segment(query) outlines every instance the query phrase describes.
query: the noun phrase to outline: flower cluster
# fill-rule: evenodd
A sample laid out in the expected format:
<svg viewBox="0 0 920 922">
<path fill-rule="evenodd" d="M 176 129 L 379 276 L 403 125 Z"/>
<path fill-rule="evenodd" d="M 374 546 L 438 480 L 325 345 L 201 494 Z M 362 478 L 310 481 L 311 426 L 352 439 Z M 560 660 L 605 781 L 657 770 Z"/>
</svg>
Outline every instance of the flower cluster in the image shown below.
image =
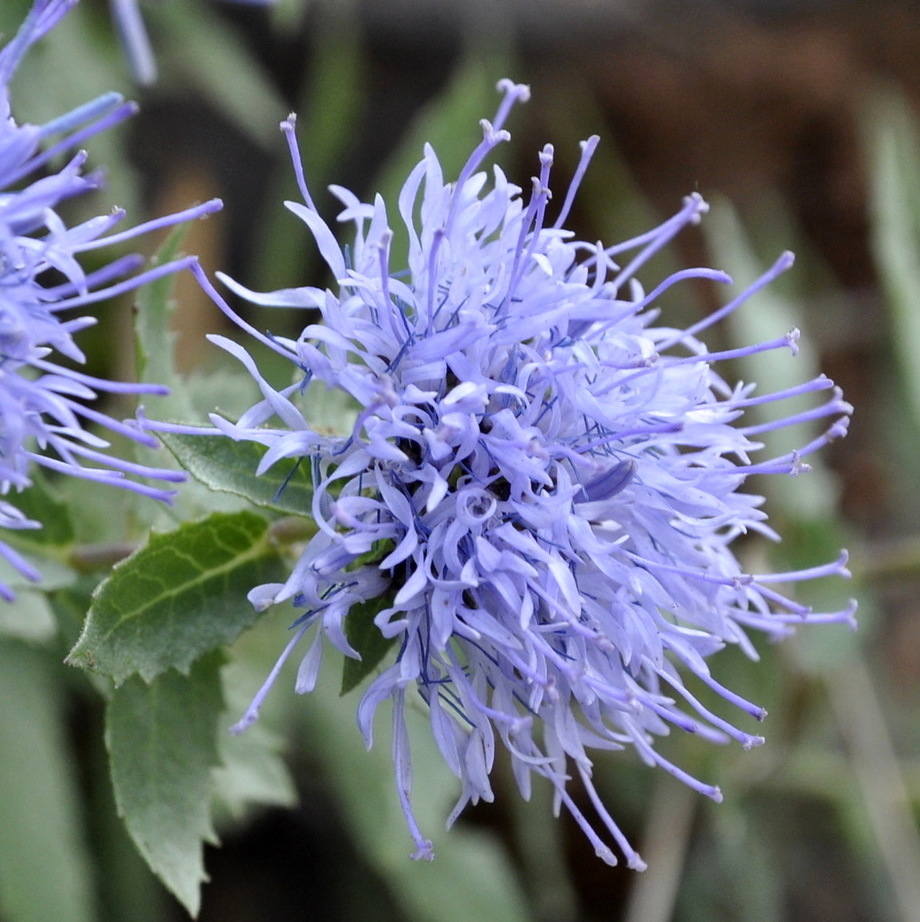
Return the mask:
<svg viewBox="0 0 920 922">
<path fill-rule="evenodd" d="M 192 257 L 140 272 L 144 259 L 138 255 L 122 256 L 89 273 L 80 264 L 81 255 L 121 243 L 143 233 L 213 212 L 221 206 L 218 200 L 114 234 L 112 230 L 125 216 L 120 209 L 69 228 L 59 213 L 60 205 L 99 187 L 100 176 L 84 172 L 87 155 L 79 147 L 89 138 L 131 116 L 135 107 L 112 92 L 45 125 L 18 124 L 10 112 L 9 83 L 24 53 L 74 6 L 77 0 L 36 0 L 20 31 L 0 52 L 0 490 L 4 496 L 29 486 L 33 463 L 57 472 L 123 487 L 166 501 L 172 492 L 131 479 L 136 477 L 167 481 L 182 480 L 181 473 L 139 465 L 106 452 L 109 442 L 85 428 L 89 424 L 147 445 L 155 441 L 135 425 L 120 422 L 91 406 L 100 393 L 166 393 L 160 386 L 117 383 L 88 376 L 72 366 L 86 360 L 73 337 L 97 321 L 94 316 L 73 316 L 73 312 L 98 303 L 157 278 L 192 265 Z M 0 529 L 40 528 L 6 499 L 0 502 Z M 0 540 L 0 554 L 28 579 L 39 579 L 36 569 L 9 545 Z M 0 598 L 12 599 L 12 589 L 0 582 Z M 58 170 L 52 165 L 63 156 L 66 160 Z"/>
<path fill-rule="evenodd" d="M 295 383 L 275 389 L 243 346 L 218 335 L 210 338 L 246 366 L 264 396 L 235 423 L 212 415 L 217 432 L 266 447 L 260 468 L 303 462 L 313 474 L 312 512 L 317 528 L 285 583 L 255 587 L 249 597 L 258 610 L 288 600 L 300 613 L 279 663 L 235 730 L 250 725 L 285 659 L 303 638 L 311 638 L 295 680 L 298 693 L 312 690 L 327 642 L 348 657 L 360 657 L 349 621 L 371 611 L 378 634 L 394 642 L 395 655 L 364 692 L 356 717 L 369 746 L 376 708 L 390 699 L 396 787 L 419 858 L 431 858 L 432 847 L 412 815 L 410 746 L 404 710 L 422 701 L 443 760 L 463 785 L 451 822 L 467 803 L 493 799 L 490 774 L 500 741 L 525 799 L 534 775 L 545 777 L 605 861 L 615 863 L 612 841 L 636 869 L 644 865 L 598 797 L 592 781 L 592 751 L 629 748 L 716 800 L 720 791 L 686 774 L 653 748 L 653 739 L 675 727 L 715 741 L 762 742 L 712 711 L 685 686 L 681 673 L 688 673 L 758 720 L 764 711 L 723 687 L 710 673 L 706 658 L 731 643 L 754 655 L 749 631 L 781 637 L 798 625 L 852 620 L 854 608 L 817 614 L 781 591 L 782 584 L 845 573 L 845 557 L 812 570 L 768 575 L 744 572 L 731 545 L 750 530 L 772 536 L 759 497 L 740 491 L 748 475 L 803 473 L 808 455 L 845 432 L 851 408 L 825 376 L 785 392 L 755 396 L 752 385 L 728 385 L 715 369 L 727 359 L 795 346 L 797 332 L 741 349 L 710 352 L 698 334 L 739 307 L 793 261 L 789 253 L 738 297 L 686 330 L 656 324 L 662 292 L 687 278 L 729 282 L 725 273 L 699 268 L 677 272 L 646 293 L 635 277 L 640 266 L 707 210 L 698 194 L 688 197 L 678 214 L 647 233 L 612 247 L 579 241 L 563 226 L 598 138 L 583 143 L 581 163 L 555 217 L 549 221 L 551 145 L 539 154 L 539 172 L 527 196 L 499 168 L 479 169 L 490 151 L 510 136 L 502 127 L 513 104 L 528 97 L 527 87 L 502 81 L 503 101 L 456 181 L 448 183 L 430 146 L 403 186 L 397 207 L 408 238 L 408 272 L 389 266 L 394 233 L 382 199 L 367 205 L 342 187 L 330 189 L 344 206 L 338 220 L 354 223 L 354 241 L 344 252 L 315 206 L 305 182 L 292 117 L 283 123 L 303 199 L 286 205 L 307 226 L 335 280 L 336 291 L 308 287 L 258 294 L 223 276 L 231 291 L 258 304 L 298 308 L 318 317 L 295 339 L 260 333 L 235 313 L 212 285 L 210 295 L 246 332 L 295 366 Z M 824 434 L 790 455 L 754 461 L 758 434 L 767 429 L 826 418 Z M 310 394 L 318 388 L 346 393 L 355 409 L 353 423 L 334 435 L 311 420 Z M 824 395 L 817 408 L 754 427 L 740 422 L 747 409 L 808 393 Z M 566 787 L 571 775 L 579 777 L 596 815 L 589 819 Z"/>
</svg>

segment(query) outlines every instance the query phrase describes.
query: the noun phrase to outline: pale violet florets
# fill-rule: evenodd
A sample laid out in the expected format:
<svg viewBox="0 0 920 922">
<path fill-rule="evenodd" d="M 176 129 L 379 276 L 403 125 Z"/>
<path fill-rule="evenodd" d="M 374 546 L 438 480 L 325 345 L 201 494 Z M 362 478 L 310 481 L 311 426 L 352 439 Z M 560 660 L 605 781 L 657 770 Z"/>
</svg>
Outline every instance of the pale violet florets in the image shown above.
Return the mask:
<svg viewBox="0 0 920 922">
<path fill-rule="evenodd" d="M 370 745 L 375 711 L 388 698 L 392 708 L 396 788 L 420 859 L 432 856 L 432 845 L 417 826 L 411 803 L 411 757 L 404 713 L 411 697 L 424 703 L 437 747 L 463 789 L 450 821 L 470 802 L 493 799 L 490 777 L 498 742 L 507 750 L 520 791 L 527 798 L 533 774 L 544 777 L 605 860 L 615 864 L 612 841 L 634 868 L 644 865 L 603 805 L 592 784 L 592 751 L 634 747 L 642 757 L 717 800 L 720 791 L 690 776 L 654 749 L 654 738 L 673 727 L 748 747 L 762 742 L 711 711 L 686 688 L 680 674 L 690 673 L 746 713 L 761 719 L 763 710 L 726 689 L 711 675 L 706 658 L 731 643 L 754 655 L 749 631 L 780 637 L 799 624 L 852 620 L 853 609 L 817 614 L 780 591 L 782 584 L 845 572 L 845 557 L 813 570 L 773 575 L 746 573 L 731 548 L 735 537 L 752 530 L 772 536 L 758 497 L 740 491 L 747 475 L 801 473 L 808 455 L 845 431 L 850 408 L 825 376 L 779 394 L 755 395 L 752 385 L 729 386 L 715 370 L 724 359 L 795 346 L 797 333 L 741 349 L 711 353 L 698 334 L 734 310 L 793 262 L 789 253 L 731 303 L 687 330 L 659 326 L 656 304 L 661 293 L 686 278 L 729 282 L 726 274 L 704 268 L 676 272 L 647 294 L 635 278 L 640 266 L 707 210 L 699 195 L 688 196 L 679 213 L 652 231 L 613 247 L 583 242 L 562 227 L 598 139 L 585 141 L 581 164 L 555 218 L 549 222 L 551 146 L 540 153 L 540 170 L 527 196 L 497 167 L 480 169 L 486 155 L 509 137 L 503 126 L 511 106 L 529 95 L 526 87 L 502 81 L 503 103 L 456 181 L 448 183 L 430 146 L 401 189 L 397 210 L 409 243 L 408 272 L 391 267 L 392 219 L 379 196 L 371 205 L 334 186 L 355 236 L 344 251 L 307 191 L 291 118 L 284 123 L 303 200 L 286 206 L 306 224 L 334 278 L 333 289 L 304 287 L 260 295 L 223 276 L 228 288 L 252 302 L 312 311 L 297 339 L 261 334 L 238 316 L 212 287 L 211 296 L 246 332 L 292 362 L 298 378 L 287 388 L 270 385 L 245 347 L 221 336 L 211 337 L 250 371 L 264 398 L 234 423 L 214 414 L 210 431 L 266 446 L 259 472 L 277 464 L 308 464 L 315 485 L 311 510 L 317 528 L 285 583 L 254 587 L 249 598 L 258 609 L 288 601 L 301 612 L 279 663 L 236 729 L 249 725 L 285 659 L 304 637 L 310 640 L 295 682 L 299 693 L 313 689 L 327 642 L 351 658 L 362 655 L 349 641 L 348 620 L 374 604 L 374 626 L 395 646 L 358 704 L 358 724 Z M 808 419 L 828 419 L 824 434 L 788 456 L 757 460 L 757 433 Z M 317 387 L 345 392 L 355 408 L 354 423 L 335 435 L 311 422 L 310 395 Z M 747 408 L 810 392 L 826 395 L 816 409 L 757 427 L 743 425 Z M 596 816 L 588 817 L 566 787 L 573 774 L 581 779 Z"/>
<path fill-rule="evenodd" d="M 88 155 L 79 147 L 89 138 L 129 117 L 136 109 L 111 92 L 45 125 L 20 124 L 11 112 L 9 84 L 23 55 L 73 7 L 77 0 L 36 0 L 19 31 L 0 51 L 0 495 L 0 527 L 4 532 L 42 527 L 16 507 L 15 494 L 31 485 L 34 465 L 69 475 L 123 487 L 166 501 L 173 493 L 163 486 L 144 483 L 144 479 L 173 482 L 185 479 L 179 472 L 145 466 L 112 454 L 100 429 L 153 447 L 156 441 L 136 425 L 115 420 L 93 406 L 100 393 L 166 393 L 162 386 L 117 383 L 90 376 L 72 367 L 86 360 L 74 337 L 97 320 L 92 314 L 82 315 L 85 309 L 160 276 L 191 266 L 195 259 L 181 259 L 141 273 L 142 257 L 126 254 L 91 272 L 83 271 L 82 255 L 119 244 L 140 234 L 218 210 L 217 200 L 116 234 L 112 230 L 125 216 L 121 209 L 69 227 L 59 211 L 69 200 L 100 187 L 100 176 L 84 170 Z M 25 578 L 38 581 L 40 572 L 10 544 L 0 539 L 0 554 Z M 13 589 L 0 581 L 0 598 L 12 599 Z"/>
</svg>

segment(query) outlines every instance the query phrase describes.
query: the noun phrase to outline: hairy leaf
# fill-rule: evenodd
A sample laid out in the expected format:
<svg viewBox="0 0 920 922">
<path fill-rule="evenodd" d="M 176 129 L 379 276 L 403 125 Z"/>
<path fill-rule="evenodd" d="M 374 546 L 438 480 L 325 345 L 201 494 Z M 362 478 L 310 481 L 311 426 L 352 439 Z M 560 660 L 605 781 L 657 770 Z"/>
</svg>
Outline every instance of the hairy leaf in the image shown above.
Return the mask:
<svg viewBox="0 0 920 922">
<path fill-rule="evenodd" d="M 223 708 L 219 670 L 221 657 L 213 655 L 196 662 L 186 676 L 173 670 L 160 674 L 149 686 L 135 676 L 116 690 L 107 707 L 106 738 L 117 807 L 136 846 L 156 874 L 193 916 L 197 913 L 200 901 L 199 884 L 206 879 L 203 863 L 203 843 L 216 841 L 211 821 L 212 772 L 217 763 L 217 720 Z"/>
<path fill-rule="evenodd" d="M 308 465 L 291 461 L 286 465 L 279 463 L 261 475 L 255 474 L 265 448 L 253 442 L 238 442 L 224 436 L 206 436 L 169 433 L 160 433 L 161 439 L 183 468 L 197 480 L 211 489 L 242 496 L 256 505 L 298 515 L 310 515 L 312 488 Z"/>
<path fill-rule="evenodd" d="M 147 682 L 173 667 L 186 674 L 194 660 L 218 646 L 231 642 L 258 617 L 245 596 L 254 585 L 283 579 L 280 557 L 267 539 L 268 521 L 250 511 L 229 514 L 216 513 L 203 520 L 183 525 L 174 532 L 152 535 L 147 545 L 119 564 L 96 592 L 82 634 L 66 662 L 108 675 L 118 683 L 137 673 Z"/>
</svg>

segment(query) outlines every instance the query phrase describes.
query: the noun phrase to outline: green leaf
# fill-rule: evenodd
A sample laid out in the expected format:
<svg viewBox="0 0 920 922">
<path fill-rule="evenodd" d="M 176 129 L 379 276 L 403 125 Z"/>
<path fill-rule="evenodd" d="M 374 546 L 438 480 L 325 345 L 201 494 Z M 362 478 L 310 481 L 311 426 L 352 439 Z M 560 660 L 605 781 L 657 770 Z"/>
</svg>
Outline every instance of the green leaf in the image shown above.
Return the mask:
<svg viewBox="0 0 920 922">
<path fill-rule="evenodd" d="M 170 395 L 157 401 L 157 412 L 161 415 L 166 412 L 186 418 L 193 412 L 188 390 L 176 371 L 174 359 L 175 334 L 170 328 L 170 317 L 174 307 L 173 297 L 178 276 L 174 273 L 146 284 L 137 295 L 134 329 L 137 375 L 140 380 L 153 381 L 171 388 Z M 150 262 L 152 267 L 163 265 L 178 257 L 189 226 L 185 224 L 177 227 L 170 233 Z"/>
<path fill-rule="evenodd" d="M 65 709 L 71 704 L 57 680 L 60 676 L 56 659 L 23 644 L 0 641 L 0 848 L 0 916 L 7 922 L 91 922 L 95 917 L 92 904 L 92 871 L 84 837 L 85 827 L 78 800 L 78 787 L 65 730 Z"/>
<path fill-rule="evenodd" d="M 246 815 L 252 805 L 292 808 L 297 802 L 297 793 L 289 772 L 278 750 L 280 745 L 275 736 L 257 723 L 239 737 L 226 733 L 219 735 L 221 764 L 215 775 L 215 800 L 232 817 L 238 819 Z M 234 712 L 233 720 L 239 718 L 239 710 Z"/>
<path fill-rule="evenodd" d="M 56 624 L 52 610 L 44 594 L 40 592 L 16 587 L 16 598 L 14 604 L 0 603 L 0 634 L 28 641 L 40 642 L 48 640 L 54 636 L 56 629 Z M 3 579 L 8 585 L 10 580 Z"/>
<path fill-rule="evenodd" d="M 345 619 L 345 633 L 349 642 L 361 655 L 361 660 L 344 657 L 341 689 L 340 694 L 344 695 L 356 687 L 375 669 L 394 642 L 396 638 L 385 638 L 373 620 L 379 612 L 391 605 L 396 594 L 396 589 L 392 589 L 380 597 L 351 607 Z"/>
<path fill-rule="evenodd" d="M 229 26 L 218 13 L 201 4 L 181 3 L 151 7 L 147 15 L 157 44 L 163 91 L 185 96 L 193 89 L 197 95 L 206 98 L 252 140 L 267 147 L 275 144 L 279 136 L 278 124 L 288 113 L 290 107 L 275 89 L 265 70 L 249 51 L 238 31 Z"/>
<path fill-rule="evenodd" d="M 72 584 L 77 576 L 67 563 L 73 550 L 75 538 L 69 506 L 58 498 L 45 481 L 38 469 L 31 472 L 32 485 L 16 496 L 16 506 L 29 518 L 42 523 L 40 529 L 6 530 L 2 540 L 30 558 L 41 574 L 40 589 L 35 586 L 5 560 L 0 557 L 0 581 L 12 588 L 16 594 L 15 603 L 0 606 L 0 633 L 30 641 L 40 642 L 52 638 L 56 629 L 54 616 L 43 592 Z"/>
<path fill-rule="evenodd" d="M 892 347 L 899 363 L 904 388 L 915 423 L 920 423 L 920 371 L 916 357 L 916 344 L 920 339 L 920 313 L 917 309 L 917 294 L 920 278 L 920 133 L 908 102 L 901 94 L 888 90 L 874 94 L 865 121 L 865 132 L 870 158 L 870 185 L 871 247 L 893 325 Z"/>
<path fill-rule="evenodd" d="M 459 822 L 448 832 L 444 832 L 444 820 L 459 795 L 459 783 L 446 768 L 432 734 L 424 705 L 406 707 L 406 720 L 412 745 L 413 782 L 411 796 L 414 814 L 424 832 L 441 832 L 434 840 L 436 860 L 423 866 L 407 859 L 413 847 L 395 788 L 389 722 L 381 713 L 370 752 L 354 725 L 354 705 L 350 698 L 337 696 L 332 673 L 323 674 L 306 707 L 301 702 L 290 713 L 299 720 L 294 738 L 309 749 L 309 757 L 333 790 L 337 804 L 361 854 L 381 876 L 399 905 L 399 918 L 416 922 L 468 922 L 475 919 L 487 919 L 491 922 L 524 922 L 535 917 L 528 909 L 519 878 L 497 836 L 482 825 Z M 431 899 L 433 894 L 463 894 L 462 898 Z M 549 812 L 543 817 L 546 823 L 558 822 Z"/>
<path fill-rule="evenodd" d="M 197 480 L 211 489 L 238 495 L 259 506 L 303 516 L 309 515 L 312 501 L 312 481 L 307 463 L 291 461 L 289 465 L 277 464 L 261 475 L 256 474 L 257 467 L 266 449 L 254 442 L 238 442 L 221 435 L 209 436 L 179 434 L 160 432 L 160 438 L 182 467 Z"/>
<path fill-rule="evenodd" d="M 220 645 L 230 643 L 258 617 L 246 599 L 247 592 L 257 584 L 281 581 L 285 574 L 278 555 L 268 540 L 268 521 L 253 513 L 245 511 L 231 514 L 216 513 L 201 521 L 189 523 L 168 534 L 153 533 L 147 545 L 115 567 L 110 577 L 97 590 L 82 634 L 66 662 L 108 675 L 118 684 L 137 672 L 147 682 L 173 667 L 186 674 L 195 659 Z"/>
<path fill-rule="evenodd" d="M 4 541 L 23 551 L 33 550 L 45 556 L 51 556 L 59 560 L 65 560 L 73 545 L 75 537 L 68 505 L 59 498 L 43 478 L 39 470 L 31 470 L 30 475 L 31 485 L 16 496 L 15 505 L 26 517 L 42 523 L 41 529 L 9 530 L 4 532 Z"/>
<path fill-rule="evenodd" d="M 107 708 L 106 737 L 117 807 L 136 846 L 154 872 L 194 917 L 200 904 L 199 884 L 206 879 L 203 863 L 203 842 L 216 842 L 210 815 L 212 771 L 217 764 L 217 720 L 223 707 L 219 669 L 221 657 L 213 655 L 196 662 L 186 677 L 173 670 L 163 673 L 150 686 L 135 677 L 116 690 Z"/>
<path fill-rule="evenodd" d="M 297 802 L 297 793 L 289 772 L 280 752 L 283 747 L 282 739 L 263 722 L 257 722 L 241 734 L 218 732 L 218 742 L 221 764 L 214 774 L 214 805 L 223 808 L 230 817 L 237 819 L 245 815 L 250 805 L 291 807 Z M 220 720 L 222 726 L 228 727 L 237 721 L 250 703 L 249 680 L 250 674 L 237 660 L 227 664 L 222 671 L 223 688 L 227 707 Z M 218 822 L 223 817 L 217 813 Z"/>
</svg>

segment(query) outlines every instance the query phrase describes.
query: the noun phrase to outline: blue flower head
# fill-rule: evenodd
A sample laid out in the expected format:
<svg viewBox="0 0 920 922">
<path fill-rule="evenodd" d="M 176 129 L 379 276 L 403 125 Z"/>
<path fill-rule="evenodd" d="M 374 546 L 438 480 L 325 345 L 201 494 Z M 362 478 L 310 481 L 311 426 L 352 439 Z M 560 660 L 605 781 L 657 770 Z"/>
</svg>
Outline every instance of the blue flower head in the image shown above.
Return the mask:
<svg viewBox="0 0 920 922">
<path fill-rule="evenodd" d="M 77 0 L 37 0 L 16 36 L 0 52 L 0 493 L 6 497 L 29 486 L 33 463 L 56 472 L 127 488 L 166 501 L 172 492 L 131 478 L 177 481 L 184 478 L 180 474 L 127 461 L 112 454 L 100 428 L 148 445 L 155 442 L 137 426 L 115 420 L 92 406 L 99 393 L 166 393 L 166 389 L 156 385 L 123 384 L 91 377 L 72 366 L 86 361 L 74 336 L 97 321 L 93 316 L 73 316 L 78 311 L 194 263 L 192 258 L 175 261 L 141 273 L 142 256 L 122 256 L 88 274 L 82 267 L 79 257 L 156 229 L 215 211 L 221 204 L 216 201 L 117 233 L 110 232 L 125 216 L 121 209 L 69 227 L 57 210 L 70 199 L 99 188 L 100 176 L 84 172 L 87 154 L 78 148 L 85 140 L 131 116 L 135 106 L 110 93 L 43 126 L 20 124 L 11 116 L 8 85 L 23 54 L 73 7 Z M 39 528 L 40 523 L 27 519 L 12 501 L 0 499 L 0 529 Z M 0 554 L 28 579 L 39 579 L 36 569 L 9 545 L 0 540 Z M 12 599 L 12 589 L 0 582 L 0 598 Z"/>
<path fill-rule="evenodd" d="M 785 392 L 755 396 L 751 385 L 728 386 L 716 369 L 730 358 L 795 346 L 796 334 L 737 350 L 710 352 L 699 335 L 793 263 L 788 253 L 738 298 L 686 330 L 659 325 L 655 305 L 663 291 L 688 278 L 729 282 L 723 273 L 700 268 L 677 272 L 646 293 L 635 277 L 642 264 L 707 210 L 702 198 L 692 194 L 675 216 L 650 232 L 612 247 L 579 241 L 564 224 L 598 138 L 585 141 L 580 166 L 554 217 L 550 217 L 551 146 L 539 155 L 539 172 L 527 194 L 483 160 L 510 135 L 502 127 L 513 104 L 528 97 L 527 87 L 501 81 L 503 101 L 456 181 L 447 182 L 430 146 L 401 189 L 397 210 L 409 238 L 408 272 L 390 267 L 391 219 L 380 196 L 368 205 L 343 188 L 331 187 L 356 233 L 344 252 L 310 198 L 296 145 L 293 117 L 283 123 L 304 202 L 286 204 L 307 226 L 335 280 L 335 291 L 306 287 L 259 295 L 222 276 L 229 289 L 257 304 L 307 309 L 315 317 L 295 340 L 260 333 L 235 314 L 212 286 L 210 295 L 243 329 L 294 365 L 296 382 L 279 390 L 268 383 L 245 348 L 219 335 L 210 338 L 244 364 L 264 396 L 235 423 L 214 414 L 211 421 L 225 436 L 266 446 L 260 469 L 302 461 L 312 471 L 315 532 L 285 583 L 257 586 L 249 597 L 258 610 L 287 600 L 300 610 L 289 645 L 236 730 L 249 726 L 284 660 L 305 636 L 310 640 L 295 681 L 298 693 L 313 689 L 326 643 L 355 658 L 349 620 L 374 611 L 373 624 L 395 652 L 358 704 L 357 720 L 369 746 L 375 710 L 387 698 L 392 704 L 396 787 L 419 858 L 431 858 L 433 849 L 412 815 L 410 746 L 404 713 L 412 698 L 424 704 L 436 745 L 463 789 L 450 821 L 469 803 L 493 798 L 490 777 L 498 742 L 506 748 L 520 792 L 528 798 L 533 774 L 544 777 L 604 860 L 615 864 L 614 844 L 632 867 L 644 867 L 591 784 L 592 751 L 631 748 L 714 800 L 720 791 L 686 774 L 656 751 L 653 738 L 677 727 L 715 741 L 762 742 L 710 710 L 683 685 L 688 672 L 742 711 L 761 719 L 765 712 L 726 689 L 710 673 L 706 658 L 731 643 L 754 655 L 750 631 L 781 637 L 798 624 L 852 620 L 854 609 L 816 614 L 781 591 L 783 584 L 846 571 L 844 558 L 808 571 L 762 575 L 745 572 L 732 550 L 733 539 L 750 530 L 772 536 L 758 497 L 740 491 L 747 475 L 802 473 L 808 455 L 845 431 L 851 408 L 825 376 Z M 756 433 L 805 418 L 827 418 L 825 433 L 793 454 L 756 461 Z M 756 428 L 740 422 L 747 408 L 810 392 L 827 395 L 820 408 Z M 355 408 L 353 420 L 334 434 L 311 421 L 310 395 L 317 387 L 345 393 Z M 593 805 L 587 817 L 566 787 L 574 772 Z"/>
</svg>

